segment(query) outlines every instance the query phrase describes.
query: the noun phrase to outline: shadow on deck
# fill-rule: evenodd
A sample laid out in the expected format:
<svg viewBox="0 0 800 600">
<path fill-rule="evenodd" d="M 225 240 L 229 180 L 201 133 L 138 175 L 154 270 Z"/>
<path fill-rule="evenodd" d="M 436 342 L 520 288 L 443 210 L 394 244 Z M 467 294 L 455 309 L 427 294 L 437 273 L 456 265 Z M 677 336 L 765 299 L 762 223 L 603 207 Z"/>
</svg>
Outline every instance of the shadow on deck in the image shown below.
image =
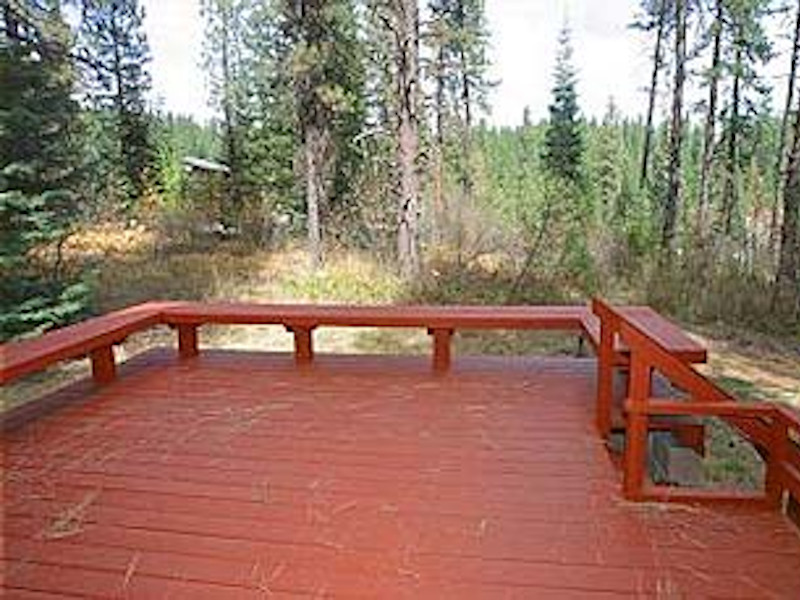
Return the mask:
<svg viewBox="0 0 800 600">
<path fill-rule="evenodd" d="M 624 501 L 619 472 L 594 426 L 595 360 L 560 358 L 460 358 L 448 374 L 433 374 L 427 358 L 319 356 L 312 365 L 298 368 L 290 356 L 212 351 L 181 361 L 172 350 L 156 350 L 125 364 L 118 379 L 103 388 L 82 384 L 60 397 L 81 399 L 5 434 L 2 562 L 6 598 L 52 598 L 64 595 L 143 598 L 488 598 L 612 598 L 629 596 L 667 598 L 800 598 L 800 538 L 782 514 L 750 505 L 674 506 Z"/>
</svg>

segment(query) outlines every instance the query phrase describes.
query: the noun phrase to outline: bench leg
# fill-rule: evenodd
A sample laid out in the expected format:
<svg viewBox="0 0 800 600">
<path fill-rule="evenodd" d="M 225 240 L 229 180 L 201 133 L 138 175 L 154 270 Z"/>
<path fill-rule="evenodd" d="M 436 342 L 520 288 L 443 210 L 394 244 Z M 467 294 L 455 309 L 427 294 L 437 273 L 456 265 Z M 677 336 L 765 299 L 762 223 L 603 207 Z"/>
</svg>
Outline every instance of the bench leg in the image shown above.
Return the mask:
<svg viewBox="0 0 800 600">
<path fill-rule="evenodd" d="M 92 369 L 92 373 L 94 381 L 99 384 L 107 384 L 114 380 L 116 375 L 116 368 L 113 347 L 109 345 L 104 347 L 93 350 L 90 354 Z"/>
<path fill-rule="evenodd" d="M 197 325 L 186 325 L 182 324 L 177 326 L 178 332 L 179 356 L 184 359 L 196 357 L 198 354 L 198 344 Z"/>
<path fill-rule="evenodd" d="M 453 329 L 429 329 L 428 333 L 433 336 L 433 370 L 438 373 L 443 373 L 449 370 L 451 362 L 451 340 L 453 333 Z"/>
<path fill-rule="evenodd" d="M 296 365 L 309 365 L 313 360 L 313 327 L 300 327 L 294 326 L 286 328 L 294 334 L 294 345 L 295 349 L 294 354 Z"/>
<path fill-rule="evenodd" d="M 680 445 L 691 449 L 700 456 L 705 456 L 705 426 L 701 423 L 676 423 L 672 429 L 672 435 L 676 438 Z"/>
<path fill-rule="evenodd" d="M 601 337 L 597 353 L 597 388 L 596 411 L 596 425 L 602 438 L 607 440 L 611 432 L 611 424 L 614 387 L 614 351 L 613 347 L 614 341 L 613 335 L 607 325 L 603 325 L 601 331 Z"/>
</svg>

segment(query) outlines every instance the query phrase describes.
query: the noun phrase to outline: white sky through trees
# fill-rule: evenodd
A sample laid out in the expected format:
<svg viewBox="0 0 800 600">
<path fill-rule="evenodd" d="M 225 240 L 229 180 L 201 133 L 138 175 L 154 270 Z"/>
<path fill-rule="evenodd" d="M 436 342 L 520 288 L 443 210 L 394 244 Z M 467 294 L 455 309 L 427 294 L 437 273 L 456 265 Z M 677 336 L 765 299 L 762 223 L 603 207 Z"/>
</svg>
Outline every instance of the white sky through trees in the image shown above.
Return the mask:
<svg viewBox="0 0 800 600">
<path fill-rule="evenodd" d="M 628 29 L 638 9 L 638 0 L 486 0 L 486 12 L 491 35 L 490 59 L 493 65 L 490 76 L 497 84 L 490 97 L 492 111 L 488 118 L 490 123 L 498 125 L 516 125 L 521 123 L 524 106 L 529 105 L 534 122 L 545 117 L 550 100 L 558 32 L 567 21 L 573 33 L 574 62 L 578 72 L 579 103 L 585 116 L 601 118 L 612 95 L 623 115 L 638 116 L 644 111 L 650 67 L 650 43 L 643 34 Z M 142 0 L 147 14 L 145 24 L 153 56 L 152 72 L 155 95 L 162 109 L 203 119 L 211 118 L 215 114 L 208 106 L 208 88 L 202 68 L 203 23 L 199 13 L 199 0 Z M 785 82 L 769 80 L 777 85 L 773 103 L 774 110 L 782 106 Z M 775 77 L 781 72 L 780 56 L 769 72 Z"/>
</svg>

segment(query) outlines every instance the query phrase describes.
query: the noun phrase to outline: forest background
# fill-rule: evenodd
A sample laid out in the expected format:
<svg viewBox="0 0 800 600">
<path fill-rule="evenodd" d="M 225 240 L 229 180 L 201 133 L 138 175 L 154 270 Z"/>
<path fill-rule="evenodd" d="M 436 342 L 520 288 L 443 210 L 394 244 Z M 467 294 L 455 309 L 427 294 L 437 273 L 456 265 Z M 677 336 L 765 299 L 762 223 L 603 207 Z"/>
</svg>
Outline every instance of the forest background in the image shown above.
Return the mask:
<svg viewBox="0 0 800 600">
<path fill-rule="evenodd" d="M 584 118 L 569 26 L 551 33 L 558 50 L 556 64 L 530 64 L 553 75 L 548 118 L 534 121 L 526 109 L 515 126 L 492 126 L 489 119 L 491 45 L 483 0 L 203 0 L 205 36 L 202 60 L 212 93 L 213 119 L 207 122 L 161 110 L 150 100 L 152 59 L 138 0 L 1 0 L 0 11 L 0 338 L 34 335 L 83 316 L 154 297 L 203 298 L 238 296 L 222 279 L 253 280 L 278 258 L 307 273 L 305 298 L 352 301 L 495 303 L 581 302 L 594 293 L 627 302 L 646 302 L 682 321 L 762 333 L 798 345 L 800 305 L 800 2 L 785 0 L 643 0 L 626 25 L 648 40 L 651 61 L 640 118 L 622 114 L 611 97 L 603 118 Z M 330 268 L 343 253 L 365 257 L 370 266 L 330 282 Z"/>
</svg>

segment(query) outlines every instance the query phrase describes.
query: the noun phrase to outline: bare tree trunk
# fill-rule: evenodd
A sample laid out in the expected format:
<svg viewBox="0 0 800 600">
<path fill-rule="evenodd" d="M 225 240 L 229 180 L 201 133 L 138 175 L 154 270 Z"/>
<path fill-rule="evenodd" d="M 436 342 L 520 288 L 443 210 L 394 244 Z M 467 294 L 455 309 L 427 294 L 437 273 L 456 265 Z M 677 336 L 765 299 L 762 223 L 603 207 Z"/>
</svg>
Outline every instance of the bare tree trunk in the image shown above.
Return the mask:
<svg viewBox="0 0 800 600">
<path fill-rule="evenodd" d="M 305 192 L 308 251 L 311 268 L 316 270 L 322 265 L 324 257 L 321 215 L 327 205 L 327 187 L 330 164 L 331 128 L 331 114 L 329 109 L 318 96 L 317 90 L 324 82 L 325 75 L 319 61 L 294 69 L 294 94 L 303 148 L 303 187 Z M 295 40 L 301 47 L 320 48 L 322 30 L 320 24 L 325 21 L 321 16 L 326 7 L 326 0 L 290 0 L 287 6 Z"/>
<path fill-rule="evenodd" d="M 469 79 L 469 63 L 464 43 L 461 43 L 459 53 L 462 92 L 461 97 L 463 112 L 463 118 L 461 134 L 461 174 L 460 174 L 462 193 L 458 208 L 457 221 L 458 233 L 457 254 L 458 264 L 462 264 L 465 228 L 464 217 L 464 207 L 472 204 L 473 184 L 471 164 L 471 130 L 472 126 L 471 83 Z M 459 0 L 457 17 L 460 30 L 464 30 L 465 14 L 463 0 Z"/>
<path fill-rule="evenodd" d="M 237 135 L 237 128 L 233 94 L 233 86 L 234 76 L 230 53 L 230 40 L 232 24 L 231 7 L 227 5 L 222 7 L 221 22 L 222 26 L 221 47 L 221 63 L 223 91 L 222 99 L 223 119 L 223 136 L 227 163 L 230 170 L 230 175 L 227 181 L 227 187 L 228 205 L 224 207 L 222 216 L 223 220 L 233 220 L 233 216 L 238 213 L 242 203 L 240 184 L 240 156 Z"/>
<path fill-rule="evenodd" d="M 661 246 L 666 258 L 670 259 L 674 250 L 677 220 L 681 191 L 681 154 L 683 139 L 683 94 L 686 75 L 686 38 L 687 20 L 685 0 L 675 0 L 675 69 L 671 118 L 669 153 L 668 188 L 664 208 Z"/>
<path fill-rule="evenodd" d="M 392 0 L 392 10 L 394 19 L 396 74 L 396 90 L 398 98 L 398 124 L 397 161 L 400 173 L 400 192 L 398 216 L 398 256 L 402 274 L 407 277 L 413 276 L 419 271 L 418 234 L 419 186 L 417 168 L 418 148 L 419 144 L 418 133 L 419 41 L 419 22 L 417 0 Z"/>
<path fill-rule="evenodd" d="M 658 79 L 662 64 L 662 48 L 665 36 L 666 26 L 667 0 L 661 0 L 659 11 L 659 16 L 656 41 L 653 60 L 653 65 L 645 130 L 645 137 L 640 177 L 640 187 L 644 186 L 648 178 L 650 157 L 652 144 L 654 115 L 655 111 L 655 104 L 658 86 Z"/>
<path fill-rule="evenodd" d="M 772 208 L 770 230 L 770 255 L 773 254 L 780 233 L 778 224 L 780 217 L 779 212 L 782 184 L 785 180 L 784 175 L 785 166 L 789 157 L 786 152 L 786 146 L 788 139 L 790 113 L 794 98 L 795 88 L 797 86 L 798 68 L 800 61 L 800 0 L 798 0 L 797 11 L 792 50 L 790 61 L 790 69 L 787 87 L 787 94 L 780 132 L 779 145 L 776 160 L 776 179 L 775 188 L 776 192 L 775 201 Z"/>
<path fill-rule="evenodd" d="M 715 130 L 717 114 L 718 90 L 720 76 L 719 72 L 721 55 L 721 44 L 723 21 L 723 0 L 717 0 L 711 68 L 711 75 L 709 83 L 709 96 L 704 131 L 704 140 L 700 184 L 700 194 L 698 202 L 697 229 L 701 238 L 705 238 L 707 226 L 707 212 L 710 204 L 711 186 L 711 174 L 715 137 Z"/>
<path fill-rule="evenodd" d="M 740 121 L 741 87 L 740 66 L 743 59 L 741 45 L 735 52 L 735 71 L 732 92 L 731 112 L 729 126 L 727 155 L 726 160 L 727 164 L 722 203 L 722 229 L 725 236 L 730 236 L 733 229 L 733 216 L 738 205 L 739 163 L 739 137 Z"/>
<path fill-rule="evenodd" d="M 793 141 L 790 149 L 783 194 L 783 221 L 781 231 L 781 243 L 775 291 L 774 305 L 783 311 L 800 315 L 800 101 L 798 101 L 793 129 Z"/>
<path fill-rule="evenodd" d="M 444 63 L 445 59 L 444 40 L 440 39 L 438 42 L 439 46 L 436 61 L 436 80 L 435 103 L 436 118 L 434 192 L 432 216 L 432 230 L 434 244 L 441 243 L 443 236 L 444 215 L 446 214 L 444 191 L 445 113 L 446 109 L 445 102 L 445 86 L 444 73 L 445 67 Z"/>
<path fill-rule="evenodd" d="M 317 269 L 322 266 L 323 258 L 320 213 L 320 206 L 324 200 L 325 194 L 321 172 L 322 153 L 324 153 L 322 135 L 314 123 L 309 123 L 306 127 L 304 140 L 305 188 L 307 219 L 308 250 L 312 269 Z"/>
</svg>

